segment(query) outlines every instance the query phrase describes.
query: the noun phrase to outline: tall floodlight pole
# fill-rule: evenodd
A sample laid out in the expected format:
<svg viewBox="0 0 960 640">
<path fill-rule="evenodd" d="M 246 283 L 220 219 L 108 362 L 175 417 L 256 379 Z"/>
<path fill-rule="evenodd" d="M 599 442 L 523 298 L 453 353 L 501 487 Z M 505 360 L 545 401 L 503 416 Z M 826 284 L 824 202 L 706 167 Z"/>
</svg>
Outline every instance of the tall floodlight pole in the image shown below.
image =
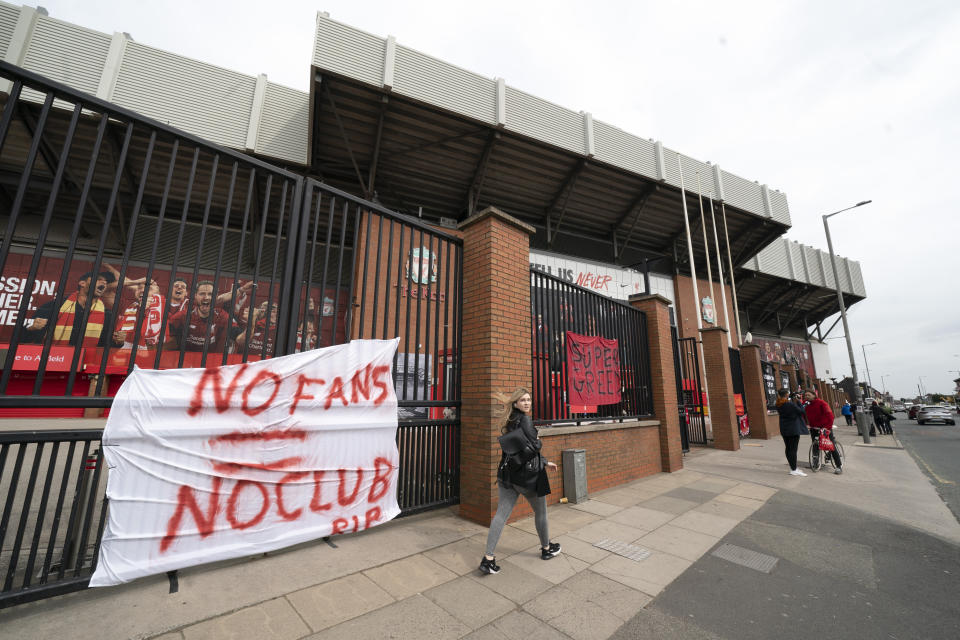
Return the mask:
<svg viewBox="0 0 960 640">
<path fill-rule="evenodd" d="M 861 394 L 858 381 L 855 360 L 846 313 L 837 267 L 835 254 L 832 245 L 828 222 L 828 218 L 848 210 L 868 204 L 872 201 L 866 200 L 841 210 L 822 216 L 826 235 L 838 300 L 848 353 L 855 396 L 855 412 L 856 422 L 865 444 L 869 444 L 871 440 L 863 411 Z"/>
<path fill-rule="evenodd" d="M 867 346 L 873 346 L 877 344 L 876 342 L 862 345 L 862 349 L 864 358 L 865 366 L 868 378 L 868 384 L 870 388 L 871 396 L 873 391 L 872 381 L 870 373 L 869 366 L 866 355 L 865 348 Z"/>
<path fill-rule="evenodd" d="M 700 362 L 705 363 L 702 336 L 699 332 L 703 329 L 701 304 L 698 289 L 696 267 L 694 260 L 693 246 L 686 200 L 685 185 L 681 159 L 679 153 L 677 157 L 680 180 L 681 196 L 691 273 L 692 288 L 695 300 L 695 307 L 698 331 L 697 342 L 699 348 Z M 709 408 L 710 396 L 709 387 L 704 374 L 702 378 L 704 391 L 707 397 L 707 405 Z M 709 253 L 706 256 L 709 268 Z M 681 325 L 678 317 L 678 331 Z"/>
</svg>

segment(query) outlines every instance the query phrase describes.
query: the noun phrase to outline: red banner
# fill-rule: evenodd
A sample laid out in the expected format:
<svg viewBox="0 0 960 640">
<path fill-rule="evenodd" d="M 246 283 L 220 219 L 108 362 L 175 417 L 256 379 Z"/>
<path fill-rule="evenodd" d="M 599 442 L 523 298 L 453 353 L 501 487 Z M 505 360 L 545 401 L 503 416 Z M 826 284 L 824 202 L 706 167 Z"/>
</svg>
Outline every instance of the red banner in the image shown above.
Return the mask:
<svg viewBox="0 0 960 640">
<path fill-rule="evenodd" d="M 14 358 L 13 371 L 37 371 L 41 362 L 43 345 L 18 345 Z M 69 372 L 74 352 L 74 347 L 51 346 L 46 362 L 45 371 L 50 372 Z M 9 355 L 10 344 L 0 344 L 0 351 L 4 351 Z"/>
<path fill-rule="evenodd" d="M 568 399 L 569 405 L 602 405 L 615 404 L 621 402 L 621 386 L 619 353 L 617 340 L 604 338 L 599 336 L 585 336 L 567 331 L 566 336 Z"/>
</svg>

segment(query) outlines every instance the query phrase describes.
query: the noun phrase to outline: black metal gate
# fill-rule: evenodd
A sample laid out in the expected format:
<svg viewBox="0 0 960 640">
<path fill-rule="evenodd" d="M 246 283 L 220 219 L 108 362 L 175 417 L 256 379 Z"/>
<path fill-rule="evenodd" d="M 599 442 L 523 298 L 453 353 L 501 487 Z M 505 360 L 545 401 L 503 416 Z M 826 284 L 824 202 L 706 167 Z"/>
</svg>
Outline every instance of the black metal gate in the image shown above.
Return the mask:
<svg viewBox="0 0 960 640">
<path fill-rule="evenodd" d="M 4 495 L 0 525 L 0 608 L 85 588 L 94 569 L 106 517 L 105 475 L 99 443 L 103 430 L 70 430 L 0 433 L 0 495 Z"/>
<path fill-rule="evenodd" d="M 531 340 L 534 423 L 538 425 L 603 420 L 631 420 L 652 415 L 653 409 L 646 318 L 644 313 L 626 304 L 531 268 Z M 568 368 L 566 342 L 566 331 L 587 335 L 616 339 L 619 361 L 620 403 L 593 406 L 574 406 L 568 402 Z"/>
<path fill-rule="evenodd" d="M 728 354 L 730 366 L 736 413 L 738 420 L 738 430 L 741 438 L 749 435 L 749 422 L 743 419 L 746 414 L 746 403 L 745 388 L 743 380 L 741 359 L 739 350 L 728 346 Z"/>
<path fill-rule="evenodd" d="M 691 444 L 704 446 L 708 444 L 701 385 L 701 373 L 698 352 L 698 341 L 694 338 L 679 338 L 676 327 L 672 327 L 676 384 L 682 443 L 686 452 Z"/>
<path fill-rule="evenodd" d="M 308 178 L 305 185 L 301 233 L 305 238 L 305 251 L 293 279 L 302 285 L 293 297 L 300 305 L 300 323 L 309 322 L 311 307 L 320 307 L 318 332 L 322 347 L 358 338 L 375 339 L 401 338 L 393 370 L 399 405 L 398 445 L 401 459 L 398 499 L 403 515 L 459 502 L 460 378 L 462 240 L 379 206 Z M 319 291 L 322 301 L 315 302 L 311 292 Z"/>
<path fill-rule="evenodd" d="M 462 241 L 412 219 L 257 159 L 211 143 L 3 62 L 0 77 L 12 82 L 9 95 L 0 95 L 0 245 L 0 418 L 99 417 L 109 410 L 114 394 L 133 367 L 175 368 L 246 362 L 364 338 L 402 338 L 394 369 L 400 402 L 398 438 L 401 460 L 398 499 L 404 514 L 459 501 L 459 441 Z M 0 581 L 0 607 L 84 587 L 92 573 L 104 515 L 104 478 L 98 461 L 88 463 L 101 433 L 69 431 L 0 433 Z"/>
</svg>

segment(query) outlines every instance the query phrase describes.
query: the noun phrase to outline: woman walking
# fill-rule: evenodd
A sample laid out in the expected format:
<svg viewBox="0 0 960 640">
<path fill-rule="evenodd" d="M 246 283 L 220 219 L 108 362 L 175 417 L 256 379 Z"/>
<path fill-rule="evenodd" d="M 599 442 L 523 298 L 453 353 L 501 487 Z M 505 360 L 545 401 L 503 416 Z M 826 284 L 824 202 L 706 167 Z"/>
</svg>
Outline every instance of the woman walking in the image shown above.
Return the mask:
<svg viewBox="0 0 960 640">
<path fill-rule="evenodd" d="M 479 568 L 484 574 L 497 574 L 500 569 L 495 560 L 494 551 L 507 520 L 519 496 L 523 495 L 533 508 L 536 528 L 541 546 L 541 558 L 547 560 L 559 554 L 561 550 L 560 544 L 550 542 L 549 536 L 545 496 L 550 493 L 549 482 L 546 476 L 546 468 L 557 469 L 557 464 L 546 461 L 540 453 L 542 446 L 529 415 L 532 407 L 532 396 L 526 389 L 517 388 L 505 403 L 501 433 L 506 435 L 520 430 L 513 439 L 524 442 L 525 452 L 509 455 L 505 451 L 502 455 L 498 471 L 498 505 L 496 515 L 491 523 L 484 556 Z"/>
<path fill-rule="evenodd" d="M 809 434 L 804 418 L 804 411 L 802 407 L 789 399 L 789 390 L 780 388 L 776 405 L 779 416 L 780 431 L 785 443 L 785 453 L 790 469 L 790 475 L 801 476 L 808 475 L 797 468 L 797 453 L 800 436 Z"/>
<path fill-rule="evenodd" d="M 844 417 L 846 421 L 847 426 L 852 426 L 853 416 L 853 412 L 851 406 L 846 400 L 841 408 L 841 412 Z"/>
</svg>

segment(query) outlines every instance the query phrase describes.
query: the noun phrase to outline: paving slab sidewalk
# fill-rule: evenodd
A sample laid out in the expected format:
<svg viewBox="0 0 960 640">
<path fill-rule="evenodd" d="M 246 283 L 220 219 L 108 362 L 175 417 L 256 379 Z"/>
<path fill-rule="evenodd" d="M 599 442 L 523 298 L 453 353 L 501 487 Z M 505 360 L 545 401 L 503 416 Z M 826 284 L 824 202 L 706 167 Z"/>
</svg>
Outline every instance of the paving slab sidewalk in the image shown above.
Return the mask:
<svg viewBox="0 0 960 640">
<path fill-rule="evenodd" d="M 525 625 L 536 631 L 531 637 L 605 638 L 633 616 L 738 523 L 761 506 L 773 491 L 757 484 L 712 477 L 686 469 L 674 474 L 660 474 L 596 494 L 581 504 L 552 506 L 549 515 L 552 537 L 563 545 L 564 553 L 549 561 L 541 560 L 532 517 L 508 525 L 496 552 L 503 571 L 495 576 L 482 576 L 476 569 L 484 547 L 487 529 L 456 517 L 454 508 L 396 520 L 361 534 L 335 537 L 334 547 L 318 542 L 255 558 L 181 570 L 178 592 L 170 594 L 165 576 L 149 578 L 118 587 L 88 590 L 0 611 L 0 637 L 29 638 L 288 638 L 381 638 L 387 629 L 392 637 L 506 637 Z M 603 538 L 640 546 L 652 553 L 641 563 L 594 546 Z"/>
<path fill-rule="evenodd" d="M 806 493 L 845 504 L 925 530 L 955 544 L 960 541 L 960 527 L 908 454 L 891 439 L 874 448 L 852 446 L 856 436 L 839 430 L 847 455 L 846 472 L 840 476 L 824 473 L 798 478 L 787 475 L 781 440 L 750 441 L 738 452 L 696 450 L 685 458 L 685 470 L 672 474 L 660 474 L 592 495 L 587 502 L 549 507 L 551 537 L 563 545 L 563 554 L 549 561 L 541 561 L 532 517 L 507 525 L 496 553 L 503 572 L 487 577 L 476 571 L 488 530 L 457 517 L 453 508 L 396 520 L 362 533 L 333 538 L 335 547 L 320 541 L 253 558 L 181 570 L 179 591 L 171 594 L 165 576 L 149 578 L 118 587 L 88 590 L 0 611 L 0 638 L 160 638 L 166 639 L 273 638 L 551 638 L 600 639 L 610 637 L 780 491 Z M 633 545 L 651 553 L 640 562 L 597 546 L 603 540 Z"/>
<path fill-rule="evenodd" d="M 895 436 L 882 435 L 872 438 L 872 445 L 864 446 L 854 427 L 835 426 L 838 440 L 842 443 L 847 458 L 843 475 L 835 476 L 827 469 L 813 475 L 807 468 L 809 438 L 801 438 L 798 466 L 809 474 L 806 478 L 788 475 L 782 439 L 778 437 L 768 440 L 744 439 L 739 452 L 725 452 L 712 449 L 696 449 L 684 459 L 684 468 L 717 477 L 767 486 L 774 490 L 790 490 L 858 509 L 919 529 L 955 543 L 960 543 L 960 526 L 950 510 L 938 495 L 931 481 L 920 469 Z"/>
</svg>

